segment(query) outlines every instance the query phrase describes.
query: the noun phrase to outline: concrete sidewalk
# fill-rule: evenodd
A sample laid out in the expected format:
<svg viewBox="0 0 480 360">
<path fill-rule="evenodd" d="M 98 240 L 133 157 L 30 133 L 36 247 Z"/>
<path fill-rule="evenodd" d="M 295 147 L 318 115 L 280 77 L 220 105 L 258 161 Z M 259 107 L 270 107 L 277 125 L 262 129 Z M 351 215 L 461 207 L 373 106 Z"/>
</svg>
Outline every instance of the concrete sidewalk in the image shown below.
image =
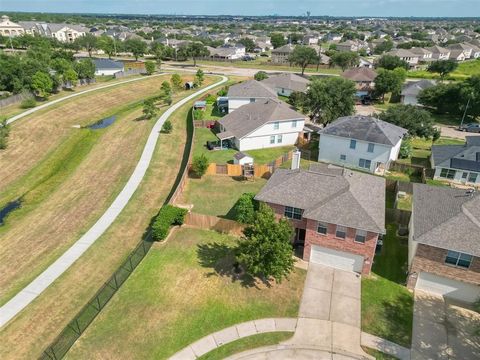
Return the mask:
<svg viewBox="0 0 480 360">
<path fill-rule="evenodd" d="M 222 80 L 214 84 L 208 86 L 190 95 L 171 106 L 157 121 L 153 127 L 150 133 L 140 158 L 135 169 L 124 187 L 110 206 L 95 224 L 60 257 L 9 301 L 0 308 L 0 327 L 7 323 L 46 289 L 51 284 L 59 277 L 107 230 L 127 204 L 140 184 L 148 168 L 154 152 L 161 129 L 164 123 L 172 114 L 176 110 L 199 95 L 227 81 L 226 77 L 222 76 Z"/>
</svg>

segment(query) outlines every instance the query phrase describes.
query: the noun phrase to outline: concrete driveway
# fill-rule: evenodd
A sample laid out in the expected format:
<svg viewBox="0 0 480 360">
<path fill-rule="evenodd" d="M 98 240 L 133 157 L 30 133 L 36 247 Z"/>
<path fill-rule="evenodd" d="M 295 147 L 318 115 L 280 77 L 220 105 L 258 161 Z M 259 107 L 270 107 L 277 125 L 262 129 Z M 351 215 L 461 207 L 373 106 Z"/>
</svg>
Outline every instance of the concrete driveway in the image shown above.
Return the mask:
<svg viewBox="0 0 480 360">
<path fill-rule="evenodd" d="M 355 273 L 344 271 L 310 262 L 299 312 L 299 317 L 296 330 L 293 338 L 285 343 L 302 348 L 314 347 L 333 352 L 340 352 L 366 358 L 370 357 L 360 348 L 361 334 L 360 326 L 361 312 L 361 276 Z"/>
<path fill-rule="evenodd" d="M 480 315 L 473 311 L 460 306 L 440 296 L 416 290 L 415 296 L 411 360 L 444 359 L 456 359 L 461 360 L 480 359 L 480 336 L 473 336 L 473 331 L 475 324 L 480 324 Z"/>
</svg>

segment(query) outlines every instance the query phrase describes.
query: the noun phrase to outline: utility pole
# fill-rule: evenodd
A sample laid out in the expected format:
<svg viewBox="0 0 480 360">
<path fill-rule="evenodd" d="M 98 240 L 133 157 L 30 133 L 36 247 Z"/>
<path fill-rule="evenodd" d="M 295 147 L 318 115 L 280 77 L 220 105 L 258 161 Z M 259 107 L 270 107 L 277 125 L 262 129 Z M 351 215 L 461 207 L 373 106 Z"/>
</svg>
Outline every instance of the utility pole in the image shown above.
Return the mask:
<svg viewBox="0 0 480 360">
<path fill-rule="evenodd" d="M 466 107 L 463 114 L 460 126 L 460 128 L 462 128 L 466 114 L 468 109 L 469 103 L 471 99 L 470 95 L 469 97 L 466 105 Z"/>
</svg>

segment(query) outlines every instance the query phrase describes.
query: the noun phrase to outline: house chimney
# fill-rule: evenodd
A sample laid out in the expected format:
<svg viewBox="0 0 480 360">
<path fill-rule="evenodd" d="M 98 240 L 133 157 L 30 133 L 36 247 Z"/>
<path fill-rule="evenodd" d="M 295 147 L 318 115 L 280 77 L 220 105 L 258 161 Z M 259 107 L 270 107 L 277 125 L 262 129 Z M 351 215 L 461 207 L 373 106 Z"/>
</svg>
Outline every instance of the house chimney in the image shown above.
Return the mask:
<svg viewBox="0 0 480 360">
<path fill-rule="evenodd" d="M 299 169 L 300 167 L 301 152 L 297 149 L 295 149 L 292 155 L 292 159 L 291 168 L 293 170 Z"/>
</svg>

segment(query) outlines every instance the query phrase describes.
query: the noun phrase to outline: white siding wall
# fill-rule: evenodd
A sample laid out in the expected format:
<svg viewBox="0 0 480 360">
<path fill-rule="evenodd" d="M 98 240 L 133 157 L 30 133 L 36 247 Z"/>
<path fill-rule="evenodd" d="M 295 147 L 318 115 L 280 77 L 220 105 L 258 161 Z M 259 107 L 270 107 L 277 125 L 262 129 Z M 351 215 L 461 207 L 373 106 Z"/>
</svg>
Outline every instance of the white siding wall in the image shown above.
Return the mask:
<svg viewBox="0 0 480 360">
<path fill-rule="evenodd" d="M 101 70 L 96 70 L 95 73 L 96 76 L 107 76 L 114 75 L 116 73 L 122 71 L 119 69 L 110 69 L 112 70 L 106 69 L 99 69 Z"/>
<path fill-rule="evenodd" d="M 375 144 L 373 152 L 368 152 L 368 142 L 357 140 L 356 149 L 350 149 L 350 139 L 322 134 L 320 135 L 319 148 L 319 161 L 334 163 L 351 167 L 359 168 L 359 159 L 371 160 L 370 172 L 374 172 L 377 164 L 375 163 L 380 162 L 386 165 L 390 160 L 394 160 L 398 154 L 400 143 L 395 147 L 385 145 Z M 344 161 L 340 160 L 340 155 L 346 155 L 346 160 Z"/>
<path fill-rule="evenodd" d="M 391 148 L 389 160 L 392 161 L 396 161 L 398 158 L 401 146 L 402 141 L 400 140 L 395 146 Z"/>
<path fill-rule="evenodd" d="M 418 104 L 417 97 L 415 96 L 409 95 L 407 95 L 402 97 L 402 103 L 406 105 L 416 105 Z"/>
<path fill-rule="evenodd" d="M 293 120 L 279 122 L 279 128 L 274 130 L 274 123 L 267 123 L 250 134 L 240 140 L 239 144 L 236 143 L 240 151 L 284 146 L 295 145 L 299 135 L 303 131 L 304 123 L 304 119 L 297 119 L 296 127 L 292 127 Z M 271 136 L 275 136 L 275 143 L 272 144 L 270 140 Z M 282 142 L 278 144 L 278 135 L 282 135 Z"/>
<path fill-rule="evenodd" d="M 470 173 L 468 170 L 456 170 L 455 176 L 454 179 L 448 179 L 440 177 L 441 171 L 444 167 L 435 167 L 434 179 L 449 181 L 459 183 L 463 183 L 472 184 L 469 182 L 465 182 L 465 179 L 462 179 L 462 175 L 465 171 L 466 172 L 468 173 L 467 177 L 467 181 Z M 477 176 L 476 182 L 473 184 L 480 184 L 480 172 Z"/>
</svg>

